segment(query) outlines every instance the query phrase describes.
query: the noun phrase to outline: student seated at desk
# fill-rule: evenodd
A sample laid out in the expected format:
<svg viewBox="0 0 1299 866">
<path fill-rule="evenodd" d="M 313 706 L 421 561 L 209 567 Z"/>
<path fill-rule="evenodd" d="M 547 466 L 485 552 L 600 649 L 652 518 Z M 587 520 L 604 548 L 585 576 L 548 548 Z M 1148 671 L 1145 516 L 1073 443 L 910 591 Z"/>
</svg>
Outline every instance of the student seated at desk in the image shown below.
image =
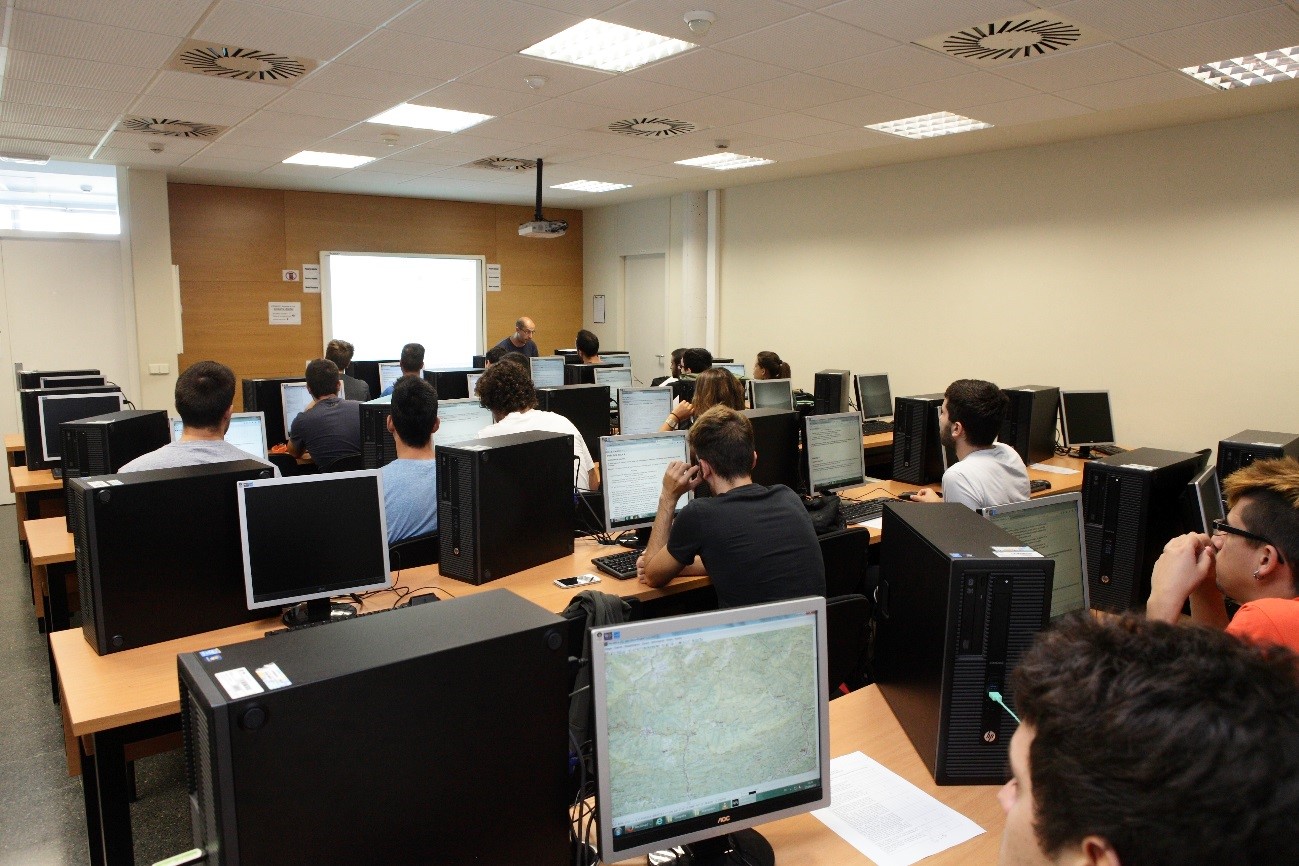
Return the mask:
<svg viewBox="0 0 1299 866">
<path fill-rule="evenodd" d="M 677 348 L 671 352 L 669 375 L 662 377 L 656 377 L 651 382 L 651 386 L 657 387 L 659 386 L 670 387 L 672 383 L 676 382 L 685 372 L 683 364 L 683 356 L 686 350 L 685 348 Z"/>
<path fill-rule="evenodd" d="M 410 376 L 421 377 L 424 365 L 425 350 L 421 343 L 409 343 L 404 345 L 400 354 L 399 363 L 403 377 Z M 386 387 L 379 396 L 388 396 L 392 393 L 395 382 Z"/>
<path fill-rule="evenodd" d="M 751 423 L 747 417 L 729 407 L 715 406 L 700 416 L 689 432 L 689 442 L 698 465 L 672 461 L 665 472 L 653 529 L 646 551 L 636 562 L 640 581 L 652 587 L 664 587 L 679 575 L 708 574 L 721 607 L 735 607 L 826 593 L 823 557 L 812 522 L 799 496 L 783 484 L 766 487 L 753 483 L 750 474 L 757 460 Z M 712 488 L 713 497 L 692 500 L 674 520 L 676 501 L 706 480 Z"/>
<path fill-rule="evenodd" d="M 593 332 L 584 329 L 577 332 L 575 343 L 578 355 L 582 364 L 599 364 L 603 363 L 599 355 L 599 339 Z"/>
<path fill-rule="evenodd" d="M 349 342 L 337 339 L 333 339 L 327 344 L 324 357 L 332 362 L 338 367 L 343 387 L 343 399 L 364 402 L 370 400 L 370 388 L 368 383 L 360 379 L 347 375 L 345 371 L 350 364 L 354 354 L 354 346 Z"/>
<path fill-rule="evenodd" d="M 484 354 L 484 369 L 488 368 L 497 363 L 507 354 L 507 350 L 498 345 L 491 348 Z"/>
<path fill-rule="evenodd" d="M 1299 864 L 1299 836 L 1293 829 L 1299 801 L 1299 694 L 1295 655 L 1281 648 L 1261 648 L 1206 629 L 1178 627 L 1130 616 L 1104 625 L 1077 614 L 1041 633 L 1013 675 L 1014 704 L 1022 720 L 1008 747 L 1012 779 L 998 795 L 1007 813 L 999 861 L 1002 866 L 1077 864 L 1081 866 L 1205 866 Z"/>
<path fill-rule="evenodd" d="M 689 419 L 698 417 L 715 405 L 722 405 L 740 411 L 745 410 L 744 391 L 739 381 L 729 370 L 722 368 L 709 368 L 697 376 L 693 401 L 679 401 L 673 408 L 660 429 L 662 433 L 675 430 Z"/>
<path fill-rule="evenodd" d="M 440 425 L 438 417 L 438 399 L 435 388 L 422 378 L 402 377 L 394 386 L 391 403 L 391 411 L 386 420 L 387 428 L 393 435 L 398 458 L 381 468 L 389 545 L 413 536 L 437 531 L 438 526 L 438 507 L 436 491 L 436 464 L 433 447 L 433 436 Z"/>
<path fill-rule="evenodd" d="M 939 415 L 939 433 L 942 447 L 954 448 L 958 462 L 947 469 L 942 478 L 942 500 L 963 504 L 973 509 L 1024 501 L 1030 498 L 1030 484 L 1027 470 L 1018 453 L 1009 445 L 997 442 L 996 438 L 1009 407 L 1009 400 L 995 384 L 981 380 L 963 379 L 951 383 L 945 392 Z M 914 493 L 914 501 L 936 502 L 940 496 L 927 488 Z"/>
<path fill-rule="evenodd" d="M 235 376 L 229 367 L 214 361 L 200 361 L 190 366 L 178 376 L 174 394 L 175 404 L 183 425 L 180 439 L 134 459 L 121 467 L 120 472 L 129 472 L 258 459 L 243 449 L 226 441 L 224 437 L 230 425 L 235 391 Z"/>
<path fill-rule="evenodd" d="M 762 351 L 757 354 L 752 370 L 753 379 L 763 380 L 774 379 L 791 379 L 791 369 L 789 364 L 781 360 L 777 353 L 769 351 Z"/>
<path fill-rule="evenodd" d="M 318 359 L 308 363 L 305 374 L 308 393 L 313 397 L 313 402 L 291 422 L 287 447 L 289 453 L 298 458 L 308 452 L 321 471 L 327 471 L 336 460 L 350 454 L 358 454 L 361 449 L 360 420 L 360 403 L 338 398 L 339 371 L 334 363 L 325 359 Z"/>
<path fill-rule="evenodd" d="M 582 435 L 570 420 L 559 414 L 537 409 L 538 399 L 530 375 L 524 367 L 504 359 L 484 372 L 476 387 L 476 393 L 482 406 L 492 412 L 494 423 L 477 432 L 478 439 L 530 431 L 554 432 L 572 436 L 575 461 L 575 483 L 578 490 L 589 491 L 599 488 L 592 458 Z M 526 484 L 528 479 L 520 479 L 520 484 Z"/>
</svg>

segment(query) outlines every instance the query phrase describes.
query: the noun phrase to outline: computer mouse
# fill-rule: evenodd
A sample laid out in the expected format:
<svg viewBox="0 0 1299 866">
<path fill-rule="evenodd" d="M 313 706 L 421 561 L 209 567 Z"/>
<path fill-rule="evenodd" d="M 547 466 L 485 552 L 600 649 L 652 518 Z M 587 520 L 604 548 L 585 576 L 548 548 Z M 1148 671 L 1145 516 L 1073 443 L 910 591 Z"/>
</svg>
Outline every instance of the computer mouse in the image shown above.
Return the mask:
<svg viewBox="0 0 1299 866">
<path fill-rule="evenodd" d="M 905 492 L 898 495 L 897 498 L 904 501 L 910 501 L 914 499 L 916 495 L 916 491 L 908 491 L 910 492 Z"/>
</svg>

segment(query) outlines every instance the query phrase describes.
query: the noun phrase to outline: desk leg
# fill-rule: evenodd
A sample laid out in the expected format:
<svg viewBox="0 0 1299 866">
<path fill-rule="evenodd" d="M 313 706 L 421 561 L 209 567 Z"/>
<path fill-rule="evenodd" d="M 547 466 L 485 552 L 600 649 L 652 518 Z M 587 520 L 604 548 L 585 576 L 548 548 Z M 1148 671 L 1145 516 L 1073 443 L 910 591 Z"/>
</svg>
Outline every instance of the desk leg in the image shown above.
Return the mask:
<svg viewBox="0 0 1299 866">
<path fill-rule="evenodd" d="M 97 825 L 100 833 L 102 858 L 99 862 L 112 866 L 119 864 L 133 864 L 133 844 L 130 811 L 131 782 L 125 755 L 125 745 L 173 733 L 179 730 L 179 715 L 173 715 L 96 733 L 92 737 L 94 751 L 93 770 L 98 814 Z M 90 793 L 87 793 L 88 831 L 91 825 L 89 814 Z M 95 847 L 92 841 L 91 850 L 93 855 Z M 86 779 L 83 771 L 83 786 Z"/>
<path fill-rule="evenodd" d="M 59 699 L 57 678 L 54 671 L 54 663 L 50 639 L 51 632 L 70 628 L 70 613 L 66 581 L 70 570 L 66 562 L 44 566 L 45 616 L 47 647 L 51 669 L 51 683 L 53 691 L 53 701 L 57 704 Z"/>
<path fill-rule="evenodd" d="M 100 821 L 99 794 L 96 782 L 96 757 L 86 753 L 85 745 L 81 738 L 77 738 L 81 767 L 81 772 L 89 854 L 89 862 L 97 866 L 104 862 Z"/>
<path fill-rule="evenodd" d="M 18 523 L 20 546 L 20 551 L 24 562 L 29 562 L 29 552 L 26 539 L 24 524 L 28 517 L 28 499 L 27 494 L 16 494 L 15 498 L 16 514 Z"/>
</svg>

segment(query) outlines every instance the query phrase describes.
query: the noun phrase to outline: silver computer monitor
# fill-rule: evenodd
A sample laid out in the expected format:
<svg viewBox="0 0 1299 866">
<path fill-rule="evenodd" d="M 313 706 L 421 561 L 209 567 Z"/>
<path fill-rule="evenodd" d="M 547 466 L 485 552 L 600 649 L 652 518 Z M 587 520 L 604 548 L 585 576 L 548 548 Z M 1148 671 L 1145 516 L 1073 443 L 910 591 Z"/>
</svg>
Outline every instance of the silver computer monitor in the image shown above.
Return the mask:
<svg viewBox="0 0 1299 866">
<path fill-rule="evenodd" d="M 1216 520 L 1226 519 L 1221 489 L 1215 465 L 1210 465 L 1191 480 L 1189 487 L 1197 508 L 1195 517 L 1197 524 L 1192 529 L 1211 535 L 1213 531 L 1212 523 Z"/>
<path fill-rule="evenodd" d="M 746 373 L 745 364 L 736 362 L 715 362 L 712 366 L 728 370 L 737 378 L 741 379 L 746 377 Z"/>
<path fill-rule="evenodd" d="M 827 661 L 825 598 L 815 597 L 602 627 L 591 630 L 592 694 L 600 851 L 604 862 L 624 861 L 649 852 L 695 843 L 830 804 Z"/>
<path fill-rule="evenodd" d="M 40 431 L 41 456 L 44 461 L 61 463 L 61 449 L 62 445 L 60 427 L 62 423 L 76 421 L 122 410 L 126 403 L 120 391 L 61 394 L 57 388 L 41 394 L 37 397 L 37 414 Z"/>
<path fill-rule="evenodd" d="M 566 362 L 562 356 L 547 356 L 529 358 L 531 377 L 535 388 L 564 386 L 564 369 Z"/>
<path fill-rule="evenodd" d="M 265 432 L 265 417 L 263 412 L 241 412 L 232 414 L 230 425 L 225 435 L 225 441 L 235 445 L 255 457 L 264 461 L 267 457 L 267 452 Z M 179 418 L 170 418 L 172 442 L 179 440 L 183 432 L 183 421 Z"/>
<path fill-rule="evenodd" d="M 788 379 L 750 379 L 747 383 L 750 408 L 772 408 L 793 410 L 794 406 L 792 382 Z"/>
<path fill-rule="evenodd" d="M 863 420 L 887 417 L 893 415 L 893 404 L 887 374 L 861 374 L 854 376 L 857 402 Z"/>
<path fill-rule="evenodd" d="M 601 353 L 599 357 L 602 363 L 611 364 L 618 364 L 624 367 L 631 368 L 632 364 L 632 360 L 629 353 L 610 352 L 612 353 Z"/>
<path fill-rule="evenodd" d="M 281 386 L 281 396 L 284 424 L 284 435 L 287 440 L 294 420 L 312 403 L 313 399 L 305 382 L 283 382 Z"/>
<path fill-rule="evenodd" d="M 1036 552 L 1055 561 L 1050 618 L 1054 620 L 1068 613 L 1089 608 L 1086 541 L 1084 533 L 1082 496 L 1078 492 L 1048 496 L 1019 503 L 982 508 L 980 513 Z"/>
<path fill-rule="evenodd" d="M 1061 425 L 1066 447 L 1081 447 L 1102 444 L 1112 444 L 1115 440 L 1108 391 L 1061 391 L 1060 397 Z"/>
<path fill-rule="evenodd" d="M 474 397 L 478 381 L 482 378 L 483 373 L 471 373 L 466 374 L 467 382 L 467 390 L 470 397 Z"/>
<path fill-rule="evenodd" d="M 630 367 L 621 367 L 596 367 L 593 371 L 594 380 L 595 384 L 605 385 L 609 387 L 611 395 L 616 396 L 616 392 L 620 389 L 633 387 L 632 371 Z"/>
<path fill-rule="evenodd" d="M 672 407 L 672 395 L 670 389 L 657 387 L 623 388 L 618 391 L 619 421 L 619 432 L 624 435 L 633 434 L 651 433 L 659 431 Z"/>
<path fill-rule="evenodd" d="M 394 384 L 401 377 L 402 373 L 401 367 L 399 362 L 378 362 L 380 395 Z"/>
<path fill-rule="evenodd" d="M 665 471 L 672 460 L 687 462 L 689 457 L 686 431 L 673 431 L 601 437 L 601 488 L 605 509 L 606 528 L 611 531 L 653 525 Z M 685 493 L 676 504 L 677 513 L 693 498 L 693 493 Z"/>
<path fill-rule="evenodd" d="M 804 450 L 808 467 L 810 489 L 814 492 L 826 492 L 862 485 L 865 478 L 860 414 L 853 412 L 808 416 L 805 420 Z"/>
<path fill-rule="evenodd" d="M 460 399 L 440 401 L 438 408 L 439 427 L 434 437 L 435 447 L 439 444 L 449 444 L 468 441 L 474 439 L 479 431 L 493 423 L 492 413 L 481 405 L 477 398 Z"/>
</svg>

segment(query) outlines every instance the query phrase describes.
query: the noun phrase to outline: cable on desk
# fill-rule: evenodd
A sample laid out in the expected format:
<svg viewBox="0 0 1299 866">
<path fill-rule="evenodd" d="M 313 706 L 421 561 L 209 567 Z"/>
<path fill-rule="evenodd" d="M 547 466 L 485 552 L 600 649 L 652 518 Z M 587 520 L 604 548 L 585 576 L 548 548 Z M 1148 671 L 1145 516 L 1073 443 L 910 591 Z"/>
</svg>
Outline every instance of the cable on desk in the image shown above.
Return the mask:
<svg viewBox="0 0 1299 866">
<path fill-rule="evenodd" d="M 858 502 L 867 501 L 870 493 L 880 492 L 891 498 L 898 499 L 898 495 L 892 492 L 883 486 L 878 485 L 865 491 L 862 495 L 868 497 L 865 499 L 841 495 L 841 498 L 851 501 Z"/>
</svg>

